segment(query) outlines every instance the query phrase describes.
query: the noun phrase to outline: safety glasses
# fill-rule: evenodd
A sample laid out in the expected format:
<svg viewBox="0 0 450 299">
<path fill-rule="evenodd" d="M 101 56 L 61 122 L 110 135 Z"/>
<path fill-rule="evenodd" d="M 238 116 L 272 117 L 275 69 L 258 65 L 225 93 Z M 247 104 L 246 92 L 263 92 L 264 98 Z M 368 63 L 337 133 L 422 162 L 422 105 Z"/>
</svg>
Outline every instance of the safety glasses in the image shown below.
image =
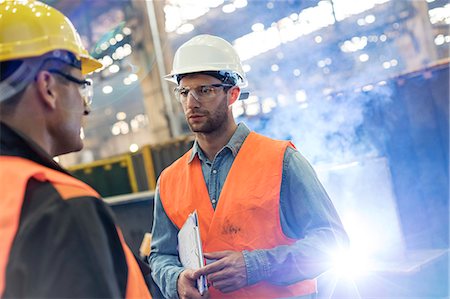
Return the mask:
<svg viewBox="0 0 450 299">
<path fill-rule="evenodd" d="M 185 87 L 181 87 L 179 86 L 174 89 L 175 97 L 176 95 L 177 100 L 184 104 L 187 100 L 189 93 L 199 102 L 206 102 L 214 100 L 220 91 L 225 88 L 230 88 L 234 86 L 230 84 L 211 84 L 209 85 L 203 85 L 191 88 Z"/>
<path fill-rule="evenodd" d="M 81 79 L 76 78 L 69 74 L 63 72 L 57 69 L 49 69 L 48 72 L 56 74 L 61 76 L 67 80 L 75 83 L 79 85 L 78 89 L 83 100 L 85 105 L 88 107 L 92 104 L 93 94 L 93 83 L 91 79 L 79 80 Z"/>
</svg>

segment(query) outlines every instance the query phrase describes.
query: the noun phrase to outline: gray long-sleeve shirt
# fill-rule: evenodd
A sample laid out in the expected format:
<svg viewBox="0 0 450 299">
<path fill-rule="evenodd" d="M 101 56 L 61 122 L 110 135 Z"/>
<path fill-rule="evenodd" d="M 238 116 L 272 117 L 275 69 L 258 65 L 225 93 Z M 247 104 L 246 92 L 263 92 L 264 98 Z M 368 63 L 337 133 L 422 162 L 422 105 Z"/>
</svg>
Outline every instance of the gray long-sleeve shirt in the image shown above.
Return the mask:
<svg viewBox="0 0 450 299">
<path fill-rule="evenodd" d="M 284 155 L 280 196 L 280 217 L 282 229 L 286 236 L 297 240 L 294 244 L 278 246 L 274 248 L 249 251 L 243 251 L 246 266 L 249 285 L 265 280 L 271 283 L 279 285 L 288 285 L 296 282 L 315 277 L 329 268 L 331 263 L 331 254 L 339 247 L 346 246 L 348 242 L 347 236 L 335 209 L 326 192 L 318 180 L 314 171 L 305 158 L 295 149 L 288 147 Z M 177 235 L 179 230 L 168 217 L 161 203 L 159 188 L 157 187 L 155 197 L 154 220 L 152 234 L 152 249 L 149 259 L 153 278 L 161 290 L 164 296 L 168 298 L 178 298 L 177 289 L 177 279 L 183 269 L 178 258 L 177 245 Z M 212 206 L 216 208 L 219 197 L 229 171 L 238 152 L 250 131 L 246 125 L 241 122 L 230 140 L 216 155 L 213 161 L 209 161 L 196 141 L 189 162 L 197 155 L 201 162 L 203 175 L 205 180 Z"/>
</svg>

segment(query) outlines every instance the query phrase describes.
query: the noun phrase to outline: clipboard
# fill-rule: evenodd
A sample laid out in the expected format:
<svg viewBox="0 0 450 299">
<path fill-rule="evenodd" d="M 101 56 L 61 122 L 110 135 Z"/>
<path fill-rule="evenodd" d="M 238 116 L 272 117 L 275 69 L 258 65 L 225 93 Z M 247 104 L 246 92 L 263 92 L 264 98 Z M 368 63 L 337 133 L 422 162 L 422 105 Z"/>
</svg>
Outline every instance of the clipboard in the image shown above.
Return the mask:
<svg viewBox="0 0 450 299">
<path fill-rule="evenodd" d="M 198 221 L 198 215 L 195 209 L 187 218 L 187 219 L 180 230 L 178 234 L 178 246 L 179 258 L 181 263 L 185 268 L 192 269 L 196 270 L 202 268 L 205 264 L 204 260 L 199 226 Z M 202 275 L 197 281 L 197 287 L 201 295 L 206 291 L 207 285 L 206 276 Z"/>
</svg>

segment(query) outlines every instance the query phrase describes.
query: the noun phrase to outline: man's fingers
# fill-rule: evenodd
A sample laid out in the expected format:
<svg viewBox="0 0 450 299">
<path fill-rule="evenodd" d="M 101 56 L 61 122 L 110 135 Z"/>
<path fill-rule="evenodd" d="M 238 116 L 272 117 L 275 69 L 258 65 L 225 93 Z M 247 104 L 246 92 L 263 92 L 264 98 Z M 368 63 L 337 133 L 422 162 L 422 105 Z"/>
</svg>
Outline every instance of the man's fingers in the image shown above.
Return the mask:
<svg viewBox="0 0 450 299">
<path fill-rule="evenodd" d="M 207 280 L 213 283 L 222 280 L 226 279 L 230 276 L 228 274 L 223 271 L 219 271 L 211 274 L 207 275 Z"/>
<path fill-rule="evenodd" d="M 204 253 L 204 257 L 208 259 L 220 259 L 225 257 L 229 255 L 231 251 L 215 251 L 217 252 Z"/>
<path fill-rule="evenodd" d="M 191 269 L 186 269 L 181 272 L 181 273 L 177 283 L 177 288 L 178 294 L 180 299 L 202 299 L 209 298 L 209 294 L 207 292 L 202 296 L 199 292 L 197 288 L 196 279 L 197 279 L 195 271 Z"/>
<path fill-rule="evenodd" d="M 178 292 L 180 293 L 178 294 L 180 299 L 202 299 L 209 298 L 209 293 L 207 292 L 205 292 L 202 296 L 197 289 L 187 289 L 182 292 Z"/>
<path fill-rule="evenodd" d="M 195 280 L 200 276 L 197 276 L 196 271 L 195 271 L 191 269 L 187 269 L 183 271 L 183 274 L 187 279 L 191 280 Z"/>
<path fill-rule="evenodd" d="M 211 263 L 205 266 L 200 269 L 196 270 L 195 275 L 197 278 L 201 275 L 206 275 L 219 271 L 224 268 L 224 264 L 219 260 Z"/>
</svg>

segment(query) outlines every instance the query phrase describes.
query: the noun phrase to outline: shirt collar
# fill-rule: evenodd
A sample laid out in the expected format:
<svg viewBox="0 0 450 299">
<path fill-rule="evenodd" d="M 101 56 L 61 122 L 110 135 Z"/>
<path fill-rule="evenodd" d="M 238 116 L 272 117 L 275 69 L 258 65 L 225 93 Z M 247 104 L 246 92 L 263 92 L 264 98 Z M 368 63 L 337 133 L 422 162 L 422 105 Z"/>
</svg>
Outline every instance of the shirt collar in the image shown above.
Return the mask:
<svg viewBox="0 0 450 299">
<path fill-rule="evenodd" d="M 234 157 L 236 156 L 246 138 L 250 134 L 250 129 L 242 122 L 238 124 L 238 125 L 236 130 L 232 136 L 229 141 L 223 148 L 229 148 Z M 188 163 L 191 163 L 196 154 L 201 161 L 206 161 L 206 157 L 199 145 L 196 138 L 193 145 L 191 154 L 188 160 Z"/>
</svg>

